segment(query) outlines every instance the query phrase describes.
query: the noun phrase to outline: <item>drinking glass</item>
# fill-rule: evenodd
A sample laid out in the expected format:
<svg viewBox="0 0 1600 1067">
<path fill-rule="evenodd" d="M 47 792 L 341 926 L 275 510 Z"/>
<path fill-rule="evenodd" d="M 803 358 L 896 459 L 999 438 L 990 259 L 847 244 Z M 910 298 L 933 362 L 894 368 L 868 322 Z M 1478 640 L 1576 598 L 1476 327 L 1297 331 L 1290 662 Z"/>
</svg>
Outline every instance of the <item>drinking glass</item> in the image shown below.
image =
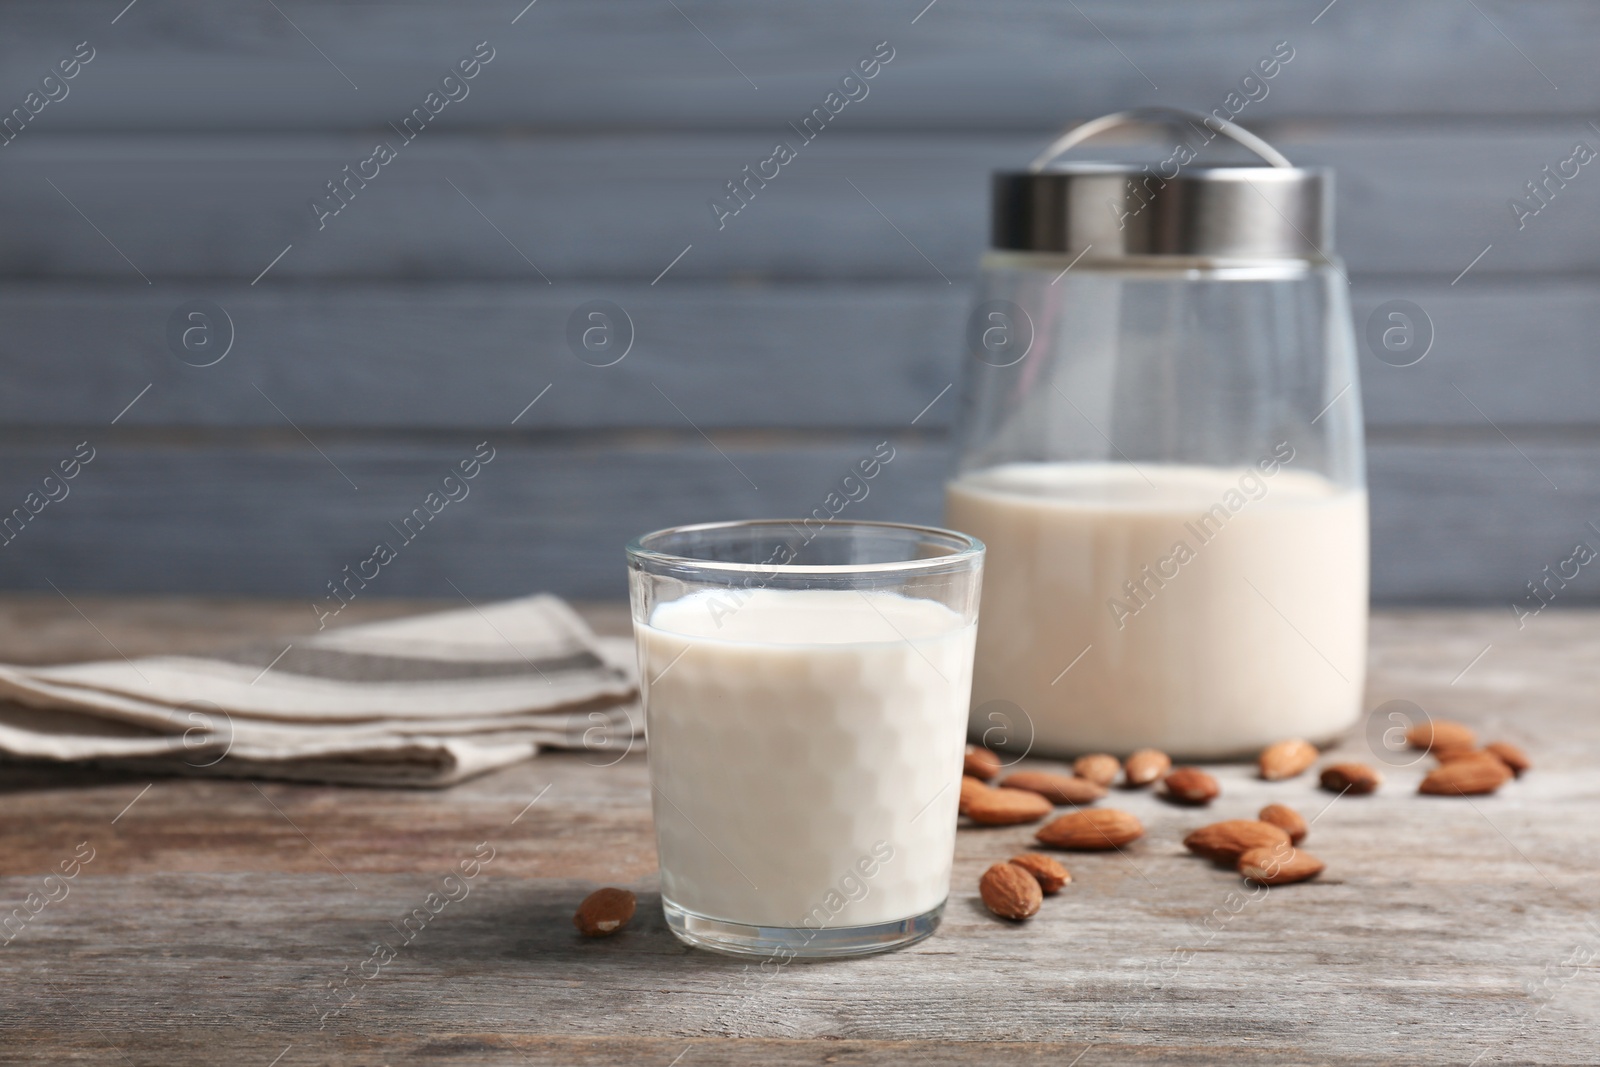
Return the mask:
<svg viewBox="0 0 1600 1067">
<path fill-rule="evenodd" d="M 627 547 L 665 916 L 673 933 L 689 944 L 727 953 L 780 958 L 849 956 L 887 950 L 925 938 L 936 928 L 949 891 L 984 547 L 970 536 L 928 527 L 884 523 L 765 520 L 685 526 L 644 535 Z"/>
</svg>

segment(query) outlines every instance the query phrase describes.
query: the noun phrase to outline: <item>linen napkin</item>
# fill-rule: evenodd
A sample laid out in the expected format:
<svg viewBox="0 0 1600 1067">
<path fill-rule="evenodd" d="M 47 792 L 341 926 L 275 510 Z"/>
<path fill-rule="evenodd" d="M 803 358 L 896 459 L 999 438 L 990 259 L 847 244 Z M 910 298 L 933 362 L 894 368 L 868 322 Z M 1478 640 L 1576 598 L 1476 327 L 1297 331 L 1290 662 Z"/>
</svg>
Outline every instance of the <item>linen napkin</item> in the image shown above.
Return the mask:
<svg viewBox="0 0 1600 1067">
<path fill-rule="evenodd" d="M 631 640 L 596 637 L 570 607 L 554 596 L 541 595 L 495 604 L 339 629 L 219 655 L 149 657 L 46 667 L 0 666 L 0 756 L 148 769 L 153 772 L 262 777 L 373 785 L 442 786 L 531 757 L 544 747 L 590 750 L 596 763 L 618 758 L 642 735 Z"/>
</svg>

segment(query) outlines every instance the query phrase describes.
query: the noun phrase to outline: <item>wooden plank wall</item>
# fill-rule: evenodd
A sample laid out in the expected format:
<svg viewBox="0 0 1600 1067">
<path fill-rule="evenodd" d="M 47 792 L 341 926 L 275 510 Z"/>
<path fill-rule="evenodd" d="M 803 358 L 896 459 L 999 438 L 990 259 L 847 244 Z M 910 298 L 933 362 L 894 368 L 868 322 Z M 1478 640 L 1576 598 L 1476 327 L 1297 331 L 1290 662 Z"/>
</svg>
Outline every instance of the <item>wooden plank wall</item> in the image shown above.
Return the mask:
<svg viewBox="0 0 1600 1067">
<path fill-rule="evenodd" d="M 635 533 L 672 522 L 810 511 L 854 457 L 886 438 L 898 451 L 857 515 L 937 520 L 968 287 L 984 242 L 986 172 L 1020 165 L 1065 122 L 1144 103 L 1213 109 L 1279 40 L 1295 57 L 1239 118 L 1299 160 L 1338 168 L 1340 229 L 1359 325 L 1384 300 L 1412 299 L 1434 322 L 1435 348 L 1419 365 L 1396 369 L 1363 352 L 1377 600 L 1508 603 L 1600 522 L 1600 366 L 1597 362 L 1600 172 L 1586 167 L 1519 230 L 1508 201 L 1581 142 L 1600 147 L 1600 68 L 1592 61 L 1600 10 L 1583 1 L 1147 0 L 752 3 L 748 0 L 461 0 L 451 3 L 226 0 L 17 0 L 0 7 L 0 114 L 86 41 L 94 56 L 0 150 L 0 512 L 15 506 L 84 441 L 96 457 L 0 553 L 0 587 L 316 596 L 485 440 L 496 458 L 363 594 L 497 597 L 542 587 L 582 598 L 622 595 L 621 545 Z M 879 75 L 745 210 L 719 230 L 706 203 L 885 40 L 895 53 Z M 307 202 L 382 141 L 473 50 L 494 57 L 338 214 L 318 221 Z M 578 361 L 566 341 L 573 310 L 597 299 L 625 308 L 635 335 L 626 359 L 605 368 Z M 179 361 L 168 339 L 173 317 L 203 299 L 226 310 L 233 345 L 219 364 Z M 1586 575 L 1560 593 L 1575 604 L 1598 588 Z"/>
</svg>

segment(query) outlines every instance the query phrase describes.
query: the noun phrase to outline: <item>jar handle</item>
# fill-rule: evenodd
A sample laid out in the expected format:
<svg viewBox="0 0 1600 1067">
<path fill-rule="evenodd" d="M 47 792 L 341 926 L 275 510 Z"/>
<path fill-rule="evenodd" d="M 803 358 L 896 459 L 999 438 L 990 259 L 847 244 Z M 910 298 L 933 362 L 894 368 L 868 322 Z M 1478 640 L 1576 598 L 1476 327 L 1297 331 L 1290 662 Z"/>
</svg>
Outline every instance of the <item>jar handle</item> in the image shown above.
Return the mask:
<svg viewBox="0 0 1600 1067">
<path fill-rule="evenodd" d="M 1155 121 L 1176 129 L 1185 123 L 1207 125 L 1213 121 L 1221 123 L 1217 130 L 1275 167 L 1292 168 L 1293 164 L 1269 143 L 1234 123 L 1183 109 L 1157 106 L 1131 109 L 1108 114 L 1070 127 L 1044 150 L 1029 166 L 1029 172 L 1038 173 L 1061 154 L 1104 131 L 1126 125 Z"/>
</svg>

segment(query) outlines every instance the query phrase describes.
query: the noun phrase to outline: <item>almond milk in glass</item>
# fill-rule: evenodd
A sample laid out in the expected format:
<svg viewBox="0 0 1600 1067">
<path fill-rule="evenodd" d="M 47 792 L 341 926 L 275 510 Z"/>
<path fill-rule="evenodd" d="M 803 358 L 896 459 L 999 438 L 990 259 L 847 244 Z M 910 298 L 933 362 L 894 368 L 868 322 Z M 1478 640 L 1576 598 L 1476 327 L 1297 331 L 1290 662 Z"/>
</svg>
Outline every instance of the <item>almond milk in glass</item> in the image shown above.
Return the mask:
<svg viewBox="0 0 1600 1067">
<path fill-rule="evenodd" d="M 630 595 L 639 654 L 664 912 L 671 931 L 690 944 L 727 953 L 778 958 L 850 956 L 896 948 L 930 935 L 940 919 L 950 887 L 983 549 L 974 538 L 930 528 L 882 523 L 795 520 L 708 524 L 658 531 L 629 545 Z"/>
<path fill-rule="evenodd" d="M 988 549 L 974 673 L 970 731 L 993 745 L 1058 755 L 1158 747 L 1178 758 L 1236 757 L 1287 737 L 1332 741 L 1358 718 L 1364 682 L 1368 599 L 1368 526 L 1360 402 L 1346 275 L 1332 252 L 1332 174 L 1295 166 L 1262 140 L 1214 117 L 1153 109 L 1108 116 L 1071 130 L 1026 171 L 994 176 L 992 238 L 969 327 L 960 455 L 946 492 L 946 525 L 983 540 Z M 1125 126 L 1161 129 L 1154 163 L 1056 163 L 1056 157 L 1102 131 Z M 1260 157 L 1241 164 L 1195 162 L 1223 144 Z"/>
</svg>

